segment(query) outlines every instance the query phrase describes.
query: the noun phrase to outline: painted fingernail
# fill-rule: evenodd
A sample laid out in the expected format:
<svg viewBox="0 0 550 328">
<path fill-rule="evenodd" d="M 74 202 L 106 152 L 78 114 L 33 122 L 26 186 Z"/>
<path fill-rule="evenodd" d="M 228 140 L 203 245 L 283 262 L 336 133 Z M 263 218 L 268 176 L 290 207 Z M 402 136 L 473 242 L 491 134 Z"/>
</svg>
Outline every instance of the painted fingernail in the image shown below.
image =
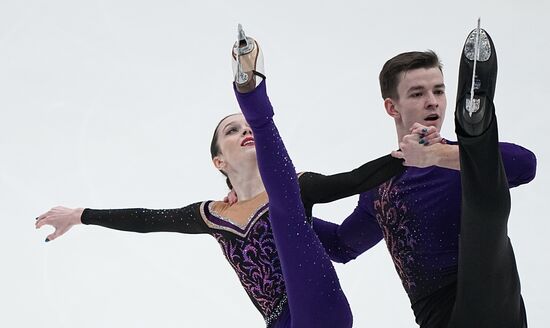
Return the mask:
<svg viewBox="0 0 550 328">
<path fill-rule="evenodd" d="M 46 238 L 45 241 L 46 243 L 50 241 L 49 238 Z"/>
<path fill-rule="evenodd" d="M 419 144 L 424 144 L 425 142 L 425 140 L 421 138 L 419 141 Z"/>
<path fill-rule="evenodd" d="M 423 128 L 422 131 L 424 133 L 425 133 L 429 130 L 427 128 Z"/>
</svg>

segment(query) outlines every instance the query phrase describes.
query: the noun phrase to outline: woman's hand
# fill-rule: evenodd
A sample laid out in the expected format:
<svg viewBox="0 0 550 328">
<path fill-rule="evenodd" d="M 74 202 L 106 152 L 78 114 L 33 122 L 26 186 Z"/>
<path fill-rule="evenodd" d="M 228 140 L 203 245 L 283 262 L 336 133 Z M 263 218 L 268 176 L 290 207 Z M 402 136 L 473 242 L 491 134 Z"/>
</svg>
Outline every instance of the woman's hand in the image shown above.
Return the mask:
<svg viewBox="0 0 550 328">
<path fill-rule="evenodd" d="M 62 235 L 66 232 L 73 226 L 81 223 L 81 216 L 84 210 L 83 208 L 72 209 L 60 206 L 53 208 L 36 218 L 35 228 L 38 229 L 45 225 L 49 225 L 55 228 L 55 231 L 46 238 L 46 242 L 53 240 Z"/>
<path fill-rule="evenodd" d="M 404 159 L 403 165 L 423 168 L 435 165 L 440 165 L 440 162 L 444 153 L 441 142 L 443 140 L 436 128 L 432 126 L 424 126 L 416 122 L 410 129 L 410 134 L 404 136 L 399 144 L 400 150 L 396 151 L 392 151 L 391 155 L 395 158 Z"/>
<path fill-rule="evenodd" d="M 223 201 L 228 204 L 231 205 L 235 204 L 238 200 L 238 198 L 236 193 L 232 188 L 226 197 L 225 196 Z"/>
<path fill-rule="evenodd" d="M 414 123 L 410 130 L 410 134 L 416 134 L 418 137 L 419 143 L 426 146 L 436 144 L 441 142 L 443 138 L 441 137 L 439 132 L 436 127 L 432 126 L 425 126 L 418 123 Z"/>
</svg>

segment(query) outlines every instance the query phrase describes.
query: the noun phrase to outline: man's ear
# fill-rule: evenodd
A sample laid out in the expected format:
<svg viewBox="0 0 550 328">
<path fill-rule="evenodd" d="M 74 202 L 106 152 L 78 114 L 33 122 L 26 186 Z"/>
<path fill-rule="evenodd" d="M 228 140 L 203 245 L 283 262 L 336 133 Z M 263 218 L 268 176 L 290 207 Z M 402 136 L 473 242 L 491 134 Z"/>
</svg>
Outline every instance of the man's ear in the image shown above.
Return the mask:
<svg viewBox="0 0 550 328">
<path fill-rule="evenodd" d="M 222 157 L 218 155 L 213 158 L 212 161 L 215 167 L 219 170 L 223 170 L 225 167 L 225 162 Z"/>
<path fill-rule="evenodd" d="M 396 119 L 400 118 L 400 114 L 395 105 L 395 104 L 394 100 L 390 98 L 386 98 L 384 101 L 384 106 L 388 115 Z"/>
</svg>

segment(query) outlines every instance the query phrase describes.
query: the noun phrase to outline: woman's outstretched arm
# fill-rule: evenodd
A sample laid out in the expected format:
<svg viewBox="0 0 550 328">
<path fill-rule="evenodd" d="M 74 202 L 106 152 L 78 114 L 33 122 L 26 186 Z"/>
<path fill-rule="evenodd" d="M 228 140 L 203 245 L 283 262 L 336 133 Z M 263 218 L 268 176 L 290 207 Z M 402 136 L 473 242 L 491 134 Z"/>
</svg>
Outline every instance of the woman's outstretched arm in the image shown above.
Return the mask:
<svg viewBox="0 0 550 328">
<path fill-rule="evenodd" d="M 81 224 L 97 225 L 118 230 L 143 233 L 154 232 L 175 232 L 196 234 L 207 232 L 207 227 L 200 213 L 200 209 L 201 203 L 195 203 L 185 207 L 172 209 L 148 209 L 140 208 L 118 209 L 90 209 L 79 208 L 73 209 L 60 206 L 51 209 L 38 217 L 35 225 L 37 229 L 45 225 L 50 225 L 56 230 L 46 238 L 46 241 L 51 241 L 59 237 L 76 225 Z"/>
</svg>

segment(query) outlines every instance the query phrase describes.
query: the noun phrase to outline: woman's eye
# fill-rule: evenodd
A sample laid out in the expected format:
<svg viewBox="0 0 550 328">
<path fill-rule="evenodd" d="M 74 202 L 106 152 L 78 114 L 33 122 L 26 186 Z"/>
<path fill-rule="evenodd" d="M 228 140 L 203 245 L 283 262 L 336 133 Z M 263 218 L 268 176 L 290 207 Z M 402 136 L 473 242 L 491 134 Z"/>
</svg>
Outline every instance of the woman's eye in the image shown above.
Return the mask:
<svg viewBox="0 0 550 328">
<path fill-rule="evenodd" d="M 235 127 L 231 127 L 233 128 L 229 128 L 226 132 L 226 136 L 227 135 L 237 132 L 237 129 Z"/>
</svg>

